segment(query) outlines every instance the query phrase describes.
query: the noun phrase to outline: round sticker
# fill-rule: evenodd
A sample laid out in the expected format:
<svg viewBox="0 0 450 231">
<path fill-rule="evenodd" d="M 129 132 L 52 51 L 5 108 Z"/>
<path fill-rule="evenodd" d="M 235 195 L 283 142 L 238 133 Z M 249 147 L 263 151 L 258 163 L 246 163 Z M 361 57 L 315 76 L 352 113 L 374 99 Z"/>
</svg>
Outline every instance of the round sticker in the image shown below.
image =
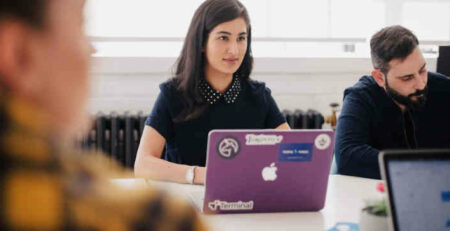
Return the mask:
<svg viewBox="0 0 450 231">
<path fill-rule="evenodd" d="M 329 147 L 331 143 L 331 139 L 329 135 L 327 134 L 321 134 L 317 136 L 315 140 L 315 144 L 316 148 L 320 150 L 324 150 L 328 148 Z"/>
<path fill-rule="evenodd" d="M 233 158 L 239 153 L 240 149 L 240 145 L 238 140 L 232 137 L 226 137 L 222 139 L 221 139 L 217 146 L 217 153 L 222 157 L 226 159 L 230 159 Z"/>
</svg>

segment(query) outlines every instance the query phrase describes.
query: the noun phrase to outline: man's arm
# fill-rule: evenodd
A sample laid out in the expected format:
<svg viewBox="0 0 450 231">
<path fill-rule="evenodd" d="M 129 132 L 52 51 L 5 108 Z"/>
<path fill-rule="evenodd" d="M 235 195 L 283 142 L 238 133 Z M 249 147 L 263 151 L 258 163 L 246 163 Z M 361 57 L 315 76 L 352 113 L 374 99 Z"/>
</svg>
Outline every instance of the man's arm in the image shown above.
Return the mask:
<svg viewBox="0 0 450 231">
<path fill-rule="evenodd" d="M 341 113 L 337 124 L 336 137 L 335 152 L 338 169 L 338 173 L 348 175 L 372 178 L 380 178 L 378 163 L 378 150 L 370 146 L 370 141 L 371 137 L 370 132 L 370 125 L 371 117 L 374 113 L 371 109 L 368 100 L 364 99 L 361 94 L 355 91 L 348 93 L 344 98 L 344 101 Z"/>
</svg>

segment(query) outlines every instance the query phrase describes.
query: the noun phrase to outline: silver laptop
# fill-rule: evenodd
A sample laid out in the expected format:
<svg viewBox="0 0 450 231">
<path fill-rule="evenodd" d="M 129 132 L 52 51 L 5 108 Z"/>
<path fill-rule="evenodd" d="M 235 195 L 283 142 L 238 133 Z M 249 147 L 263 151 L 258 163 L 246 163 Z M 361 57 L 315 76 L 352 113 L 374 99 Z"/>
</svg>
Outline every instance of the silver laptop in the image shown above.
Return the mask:
<svg viewBox="0 0 450 231">
<path fill-rule="evenodd" d="M 391 231 L 450 231 L 450 150 L 410 150 L 408 151 L 388 151 L 382 152 L 379 158 L 381 174 L 386 185 L 388 195 L 390 228 Z"/>
</svg>

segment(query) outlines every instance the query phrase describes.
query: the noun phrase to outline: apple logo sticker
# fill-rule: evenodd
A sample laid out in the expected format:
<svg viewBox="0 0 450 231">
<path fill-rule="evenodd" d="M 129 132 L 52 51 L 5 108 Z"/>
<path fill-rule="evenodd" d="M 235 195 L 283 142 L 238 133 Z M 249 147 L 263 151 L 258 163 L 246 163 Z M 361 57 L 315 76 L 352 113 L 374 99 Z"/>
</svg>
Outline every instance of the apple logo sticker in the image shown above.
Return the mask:
<svg viewBox="0 0 450 231">
<path fill-rule="evenodd" d="M 274 162 L 272 162 L 270 166 L 264 167 L 262 171 L 262 176 L 264 181 L 275 181 L 277 177 L 276 173 L 277 169 Z"/>
</svg>

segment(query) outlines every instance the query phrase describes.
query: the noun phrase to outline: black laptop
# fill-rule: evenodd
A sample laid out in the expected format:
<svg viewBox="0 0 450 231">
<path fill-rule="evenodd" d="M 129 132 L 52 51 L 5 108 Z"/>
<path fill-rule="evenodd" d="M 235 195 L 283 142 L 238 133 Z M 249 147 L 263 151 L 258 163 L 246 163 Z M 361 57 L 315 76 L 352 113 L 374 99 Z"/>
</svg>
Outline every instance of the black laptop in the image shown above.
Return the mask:
<svg viewBox="0 0 450 231">
<path fill-rule="evenodd" d="M 380 168 L 382 177 L 385 182 L 388 195 L 389 210 L 390 230 L 395 231 L 422 231 L 426 230 L 441 231 L 450 231 L 450 150 L 410 150 L 406 151 L 388 151 L 382 152 L 379 158 Z"/>
</svg>

